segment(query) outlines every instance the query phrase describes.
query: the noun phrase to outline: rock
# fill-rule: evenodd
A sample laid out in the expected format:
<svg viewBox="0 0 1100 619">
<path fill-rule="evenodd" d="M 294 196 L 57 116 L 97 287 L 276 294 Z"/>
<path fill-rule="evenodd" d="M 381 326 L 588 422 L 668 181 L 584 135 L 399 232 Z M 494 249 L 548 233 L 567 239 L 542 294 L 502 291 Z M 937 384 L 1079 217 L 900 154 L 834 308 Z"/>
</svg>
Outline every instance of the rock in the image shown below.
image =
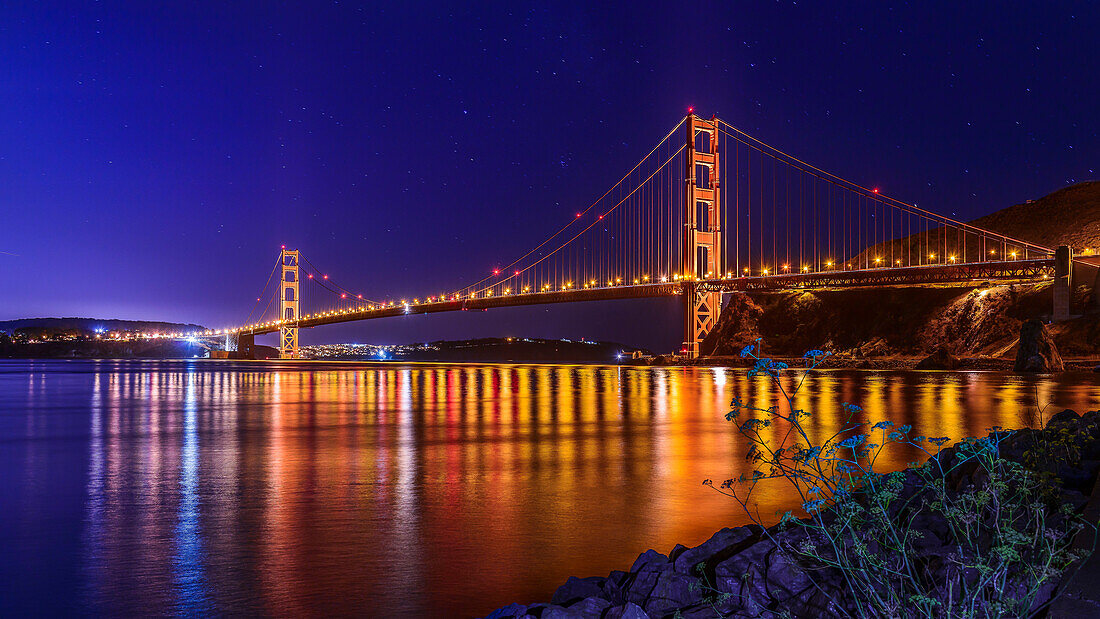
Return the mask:
<svg viewBox="0 0 1100 619">
<path fill-rule="evenodd" d="M 698 578 L 671 570 L 667 570 L 659 573 L 657 582 L 643 603 L 644 610 L 651 616 L 662 616 L 676 609 L 694 604 L 702 601 L 702 592 L 697 588 Z"/>
<path fill-rule="evenodd" d="M 1098 365 L 1094 367 L 1092 371 L 1096 373 L 1100 373 L 1100 365 Z"/>
<path fill-rule="evenodd" d="M 1076 423 L 1081 417 L 1074 411 L 1070 409 L 1065 409 L 1055 414 L 1047 421 L 1047 425 L 1059 423 L 1064 423 L 1071 422 Z"/>
<path fill-rule="evenodd" d="M 1036 319 L 1030 319 L 1021 324 L 1018 351 L 1013 371 L 1042 373 L 1059 372 L 1064 371 L 1064 364 L 1057 350 L 1053 339 L 1046 327 L 1042 322 Z"/>
<path fill-rule="evenodd" d="M 608 608 L 602 616 L 603 619 L 650 619 L 648 614 L 639 606 L 633 603 L 629 602 L 623 605 Z"/>
<path fill-rule="evenodd" d="M 551 599 L 552 604 L 564 606 L 569 606 L 573 603 L 588 597 L 599 596 L 603 593 L 603 587 L 608 579 L 601 577 L 590 577 L 584 578 L 570 577 L 567 582 L 556 590 Z"/>
<path fill-rule="evenodd" d="M 689 549 L 677 556 L 674 563 L 676 571 L 684 574 L 695 575 L 694 569 L 697 564 L 712 558 L 724 551 L 744 541 L 753 535 L 754 531 L 748 527 L 739 527 L 735 528 L 725 528 L 715 533 L 712 537 L 702 544 L 694 548 Z"/>
<path fill-rule="evenodd" d="M 676 544 L 676 546 L 670 551 L 669 556 L 670 561 L 674 561 L 685 551 L 689 549 L 687 547 L 680 544 Z"/>
<path fill-rule="evenodd" d="M 884 339 L 880 337 L 876 337 L 859 347 L 860 356 L 865 357 L 879 357 L 889 355 L 891 351 L 890 347 Z"/>
<path fill-rule="evenodd" d="M 606 609 L 612 606 L 612 602 L 599 597 L 590 597 L 570 606 L 569 610 L 579 613 L 582 617 L 601 617 Z"/>
<path fill-rule="evenodd" d="M 952 370 L 957 369 L 960 365 L 959 359 L 950 354 L 945 347 L 940 346 L 936 351 L 918 363 L 915 369 L 922 370 Z"/>
<path fill-rule="evenodd" d="M 754 302 L 750 296 L 742 292 L 736 292 L 729 295 L 724 308 L 721 312 L 717 323 L 700 344 L 700 354 L 707 356 L 737 356 L 745 345 L 755 344 L 760 336 L 758 322 L 764 312 L 762 308 Z"/>
<path fill-rule="evenodd" d="M 656 550 L 650 549 L 638 557 L 631 567 L 630 572 L 637 573 L 637 572 L 658 570 L 669 564 L 669 558 L 665 555 L 658 552 Z"/>
<path fill-rule="evenodd" d="M 610 602 L 601 598 L 594 597 L 581 600 L 565 608 L 552 605 L 544 607 L 538 615 L 539 619 L 593 619 L 601 617 L 605 609 L 611 606 Z"/>
<path fill-rule="evenodd" d="M 527 617 L 537 617 L 540 619 L 581 619 L 581 615 L 570 610 L 557 605 L 549 604 L 535 604 L 528 607 L 528 612 Z"/>
<path fill-rule="evenodd" d="M 528 607 L 517 603 L 513 603 L 498 609 L 489 614 L 485 619 L 508 619 L 516 617 L 522 617 L 527 614 Z"/>
</svg>

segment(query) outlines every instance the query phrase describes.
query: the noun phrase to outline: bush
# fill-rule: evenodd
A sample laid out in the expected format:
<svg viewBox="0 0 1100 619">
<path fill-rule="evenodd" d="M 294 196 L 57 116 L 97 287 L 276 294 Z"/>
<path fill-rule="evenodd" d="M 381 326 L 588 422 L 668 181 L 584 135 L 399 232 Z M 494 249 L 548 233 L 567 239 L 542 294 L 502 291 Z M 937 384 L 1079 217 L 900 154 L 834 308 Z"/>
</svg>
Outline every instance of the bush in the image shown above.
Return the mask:
<svg viewBox="0 0 1100 619">
<path fill-rule="evenodd" d="M 861 617 L 1023 617 L 1038 613 L 1052 600 L 1057 584 L 1089 551 L 1074 548 L 1074 537 L 1085 528 L 1096 529 L 1068 505 L 1059 505 L 1051 486 L 1057 480 L 1000 455 L 1000 445 L 1011 433 L 994 427 L 986 438 L 966 439 L 946 449 L 947 437 L 926 438 L 885 420 L 873 424 L 861 419 L 861 408 L 845 403 L 846 419 L 838 430 L 823 440 L 815 441 L 804 425 L 812 413 L 795 408 L 794 398 L 806 377 L 828 355 L 816 350 L 805 354 L 808 367 L 789 394 L 779 377 L 788 374 L 788 365 L 755 355 L 751 345 L 740 353 L 756 360 L 750 374 L 770 377 L 785 401 L 765 408 L 735 399 L 727 417 L 749 441 L 748 459 L 753 463 L 753 473 L 711 487 L 737 500 L 753 522 L 765 525 L 751 507 L 752 490 L 767 480 L 785 480 L 801 499 L 801 513 L 786 512 L 766 533 L 787 560 L 804 570 L 837 613 Z M 920 450 L 928 460 L 902 471 L 876 472 L 875 461 L 886 448 Z"/>
</svg>

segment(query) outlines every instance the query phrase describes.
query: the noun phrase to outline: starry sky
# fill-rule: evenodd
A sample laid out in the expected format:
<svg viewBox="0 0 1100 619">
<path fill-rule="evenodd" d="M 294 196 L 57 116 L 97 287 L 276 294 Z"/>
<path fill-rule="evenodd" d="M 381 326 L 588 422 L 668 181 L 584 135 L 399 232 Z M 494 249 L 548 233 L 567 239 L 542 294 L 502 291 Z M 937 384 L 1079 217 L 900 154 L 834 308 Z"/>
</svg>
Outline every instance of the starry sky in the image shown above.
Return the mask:
<svg viewBox="0 0 1100 619">
<path fill-rule="evenodd" d="M 471 283 L 531 247 L 603 192 L 683 116 L 688 106 L 723 119 L 822 168 L 944 214 L 967 219 L 1097 176 L 1100 86 L 1100 7 L 1089 2 L 985 3 L 801 2 L 625 3 L 600 7 L 510 3 L 251 3 L 6 3 L 0 10 L 0 317 L 77 316 L 194 322 L 215 328 L 243 322 L 283 243 L 297 248 L 344 285 L 376 298 L 410 296 Z M 480 336 L 589 337 L 669 350 L 680 342 L 680 313 L 675 299 L 522 308 L 369 321 L 302 332 L 302 344 L 344 341 L 388 343 Z"/>
</svg>

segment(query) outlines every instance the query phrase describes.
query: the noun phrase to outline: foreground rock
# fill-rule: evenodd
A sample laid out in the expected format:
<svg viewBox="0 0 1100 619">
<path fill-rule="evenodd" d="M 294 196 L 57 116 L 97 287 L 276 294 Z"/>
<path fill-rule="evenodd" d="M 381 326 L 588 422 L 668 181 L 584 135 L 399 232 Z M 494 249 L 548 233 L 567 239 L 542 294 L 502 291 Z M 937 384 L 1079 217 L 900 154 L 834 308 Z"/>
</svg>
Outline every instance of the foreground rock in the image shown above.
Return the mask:
<svg viewBox="0 0 1100 619">
<path fill-rule="evenodd" d="M 796 547 L 808 536 L 804 528 L 769 529 L 770 536 L 757 525 L 718 530 L 707 542 L 691 549 L 677 544 L 667 555 L 651 549 L 641 554 L 628 571 L 613 571 L 606 577 L 571 578 L 557 590 L 549 603 L 527 605 L 513 604 L 494 611 L 488 618 L 628 618 L 632 619 L 775 616 L 778 612 L 794 617 L 852 616 L 855 610 L 842 575 L 829 569 L 807 569 L 790 561 L 786 548 Z M 1066 444 L 1080 450 L 1080 458 L 1053 471 L 1061 483 L 1059 502 L 1081 510 L 1090 502 L 1100 469 L 1100 410 L 1081 415 L 1066 409 L 1049 418 L 1047 428 L 1069 438 Z M 942 542 L 942 524 L 933 517 L 926 517 L 919 528 L 926 571 L 941 571 L 956 546 Z M 1042 434 L 1035 430 L 1021 430 L 1000 442 L 1001 457 L 1019 462 Z M 953 470 L 944 480 L 950 489 L 978 483 L 979 471 L 964 465 Z M 1044 587 L 1034 609 L 1047 605 L 1061 583 L 1051 582 Z M 1100 583 L 1074 581 L 1074 588 L 1100 591 Z M 937 456 L 946 467 L 956 456 L 952 447 Z M 908 470 L 906 486 L 912 488 L 916 473 Z M 931 582 L 940 582 L 936 573 L 928 573 Z"/>
<path fill-rule="evenodd" d="M 933 353 L 919 362 L 914 368 L 918 370 L 954 370 L 959 368 L 961 364 L 960 360 L 948 352 L 945 347 L 941 346 Z"/>
<path fill-rule="evenodd" d="M 1043 373 L 1060 372 L 1064 370 L 1064 365 L 1050 333 L 1042 322 L 1036 319 L 1030 319 L 1021 324 L 1019 344 L 1014 370 L 1018 372 L 1030 372 Z"/>
</svg>

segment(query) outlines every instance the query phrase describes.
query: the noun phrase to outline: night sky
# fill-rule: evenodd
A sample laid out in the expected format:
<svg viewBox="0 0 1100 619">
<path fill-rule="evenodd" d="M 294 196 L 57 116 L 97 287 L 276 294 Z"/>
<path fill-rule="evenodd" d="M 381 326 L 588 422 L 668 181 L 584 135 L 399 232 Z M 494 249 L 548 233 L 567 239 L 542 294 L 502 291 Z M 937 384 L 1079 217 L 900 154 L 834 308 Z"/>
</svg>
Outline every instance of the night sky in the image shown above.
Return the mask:
<svg viewBox="0 0 1100 619">
<path fill-rule="evenodd" d="M 969 219 L 1095 176 L 1100 157 L 1099 4 L 1037 1 L 1025 7 L 979 3 L 627 3 L 606 9 L 533 7 L 509 2 L 471 9 L 410 3 L 252 3 L 73 3 L 69 6 L 18 2 L 0 9 L 0 319 L 34 316 L 82 316 L 193 322 L 216 328 L 243 322 L 282 244 L 297 248 L 340 282 L 373 298 L 415 296 L 472 282 L 537 243 L 605 190 L 693 107 L 703 116 L 714 114 L 824 169 L 944 214 Z M 601 338 L 669 350 L 680 341 L 678 305 L 667 299 L 523 308 L 372 321 L 302 332 L 302 344 L 337 341 L 394 342 L 495 335 Z"/>
</svg>

